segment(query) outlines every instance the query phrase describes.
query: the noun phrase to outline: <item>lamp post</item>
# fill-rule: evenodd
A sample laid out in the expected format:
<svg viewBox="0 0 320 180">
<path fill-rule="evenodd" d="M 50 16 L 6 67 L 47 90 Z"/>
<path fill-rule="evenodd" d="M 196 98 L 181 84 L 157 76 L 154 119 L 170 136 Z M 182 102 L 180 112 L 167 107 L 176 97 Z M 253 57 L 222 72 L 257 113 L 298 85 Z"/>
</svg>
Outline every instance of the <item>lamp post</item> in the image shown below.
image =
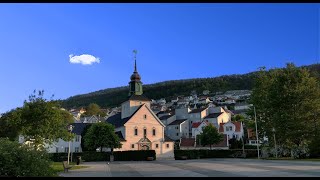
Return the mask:
<svg viewBox="0 0 320 180">
<path fill-rule="evenodd" d="M 277 150 L 276 141 L 275 132 L 275 128 L 272 128 L 272 130 L 274 137 L 275 153 L 277 159 Z"/>
<path fill-rule="evenodd" d="M 69 144 L 68 153 L 68 161 L 67 161 L 69 165 L 70 153 L 70 148 L 71 140 L 69 140 Z M 70 125 L 68 127 L 68 131 L 70 132 L 70 136 L 71 138 L 71 133 L 74 126 Z"/>
<path fill-rule="evenodd" d="M 245 150 L 244 145 L 244 134 L 243 132 L 242 141 L 242 146 L 243 154 L 245 154 L 245 151 L 244 148 Z M 243 125 L 243 130 L 244 128 L 244 123 Z"/>
<path fill-rule="evenodd" d="M 255 144 L 257 144 L 258 158 L 259 160 L 260 158 L 259 146 L 258 142 L 259 144 L 258 135 L 257 123 L 256 118 L 256 111 L 255 106 L 253 106 L 254 109 L 255 121 L 256 135 L 256 139 L 257 143 Z"/>
</svg>

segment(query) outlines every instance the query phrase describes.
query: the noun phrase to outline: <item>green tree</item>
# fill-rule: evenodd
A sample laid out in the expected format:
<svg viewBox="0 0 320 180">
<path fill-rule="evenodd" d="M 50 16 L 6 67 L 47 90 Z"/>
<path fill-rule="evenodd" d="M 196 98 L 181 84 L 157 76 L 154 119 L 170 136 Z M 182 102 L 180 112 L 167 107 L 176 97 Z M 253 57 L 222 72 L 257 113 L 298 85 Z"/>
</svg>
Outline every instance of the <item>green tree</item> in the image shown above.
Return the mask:
<svg viewBox="0 0 320 180">
<path fill-rule="evenodd" d="M 13 141 L 16 140 L 18 140 L 19 133 L 21 132 L 22 127 L 17 125 L 21 123 L 21 108 L 17 108 L 5 113 L 4 113 L 0 119 L 0 127 L 3 127 L 1 128 L 0 129 L 0 137 L 6 137 Z"/>
<path fill-rule="evenodd" d="M 54 172 L 51 168 L 51 162 L 48 153 L 45 151 L 36 150 L 32 148 L 25 145 L 22 145 L 15 141 L 11 141 L 7 139 L 0 138 L 0 177 L 9 176 L 14 177 L 18 177 L 43 176 L 41 177 L 48 176 L 54 176 Z"/>
<path fill-rule="evenodd" d="M 86 112 L 82 115 L 87 116 L 98 115 L 104 117 L 102 116 L 106 116 L 106 113 L 102 111 L 99 105 L 95 103 L 90 103 L 86 109 Z"/>
<path fill-rule="evenodd" d="M 108 123 L 103 122 L 99 122 L 94 124 L 89 127 L 85 135 L 84 136 L 84 145 L 87 149 L 91 149 L 91 150 L 99 148 L 101 153 L 103 147 L 107 148 L 111 148 L 111 152 L 112 152 L 114 148 L 120 148 L 121 146 L 120 140 L 118 136 L 116 135 L 114 130 L 114 126 Z"/>
<path fill-rule="evenodd" d="M 26 140 L 30 140 L 34 146 L 34 148 L 41 148 L 44 143 L 51 143 L 61 138 L 65 140 L 70 139 L 70 134 L 67 129 L 67 125 L 73 122 L 73 118 L 71 114 L 66 111 L 61 109 L 57 101 L 52 100 L 48 100 L 44 98 L 44 90 L 37 92 L 35 91 L 30 95 L 28 100 L 25 100 L 24 104 L 22 108 L 18 108 L 7 113 L 0 120 L 1 124 L 5 125 L 2 129 L 6 129 L 1 131 L 1 136 L 4 137 L 17 138 L 13 136 L 23 135 Z M 9 133 L 6 137 L 5 132 Z"/>
<path fill-rule="evenodd" d="M 258 129 L 258 131 L 261 138 L 264 133 L 268 137 L 273 137 L 273 132 L 272 130 L 274 127 L 277 139 L 277 144 L 280 144 L 290 148 L 299 146 L 310 143 L 310 141 L 319 137 L 318 129 L 319 125 L 320 103 L 320 88 L 319 83 L 316 78 L 311 76 L 309 72 L 306 68 L 298 68 L 292 63 L 288 63 L 285 69 L 273 69 L 267 72 L 264 67 L 260 71 L 256 79 L 250 101 L 254 106 L 256 110 Z M 254 119 L 253 107 L 248 114 Z M 273 138 L 269 138 L 269 141 L 273 142 Z"/>
<path fill-rule="evenodd" d="M 245 118 L 244 116 L 240 114 L 236 114 L 235 116 L 232 116 L 231 120 L 234 121 L 238 121 L 242 122 L 246 119 Z"/>
<path fill-rule="evenodd" d="M 199 137 L 202 145 L 204 146 L 209 145 L 211 150 L 212 145 L 221 142 L 223 139 L 223 135 L 219 133 L 217 129 L 211 124 L 208 124 L 210 125 L 204 127 L 202 132 Z"/>
</svg>

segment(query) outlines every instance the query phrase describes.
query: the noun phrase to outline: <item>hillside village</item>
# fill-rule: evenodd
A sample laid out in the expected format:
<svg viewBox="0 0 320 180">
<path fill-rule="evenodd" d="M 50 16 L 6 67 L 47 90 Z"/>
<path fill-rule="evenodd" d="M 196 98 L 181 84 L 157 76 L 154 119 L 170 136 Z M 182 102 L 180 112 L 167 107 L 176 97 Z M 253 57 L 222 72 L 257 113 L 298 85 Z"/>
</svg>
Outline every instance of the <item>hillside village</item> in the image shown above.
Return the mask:
<svg viewBox="0 0 320 180">
<path fill-rule="evenodd" d="M 251 94 L 251 90 L 235 90 L 223 92 L 210 93 L 210 89 L 199 93 L 192 91 L 189 96 L 176 96 L 167 101 L 165 97 L 158 99 L 150 99 L 144 96 L 142 88 L 141 78 L 137 71 L 136 64 L 135 69 L 133 74 L 129 83 L 129 100 L 124 102 L 120 106 L 108 109 L 100 109 L 106 116 L 95 115 L 85 116 L 86 107 L 67 110 L 74 116 L 73 130 L 71 131 L 77 135 L 72 143 L 71 152 L 82 152 L 81 141 L 83 131 L 87 125 L 100 122 L 107 122 L 114 125 L 116 133 L 122 141 L 123 146 L 120 150 L 156 149 L 157 155 L 166 153 L 165 157 L 173 157 L 173 149 L 205 149 L 209 147 L 202 146 L 197 137 L 202 131 L 202 128 L 211 124 L 223 135 L 223 141 L 212 146 L 216 149 L 229 149 L 229 139 L 235 139 L 239 141 L 245 139 L 244 144 L 256 144 L 256 140 L 251 128 L 246 128 L 242 121 L 231 121 L 232 117 L 239 115 L 246 117 L 246 111 L 251 107 L 248 103 Z M 68 143 L 61 139 L 48 149 L 52 153 L 65 152 L 69 152 Z M 133 118 L 142 110 L 144 119 L 154 116 L 156 117 L 151 118 L 154 122 L 152 127 L 148 124 L 135 124 L 129 126 L 134 130 L 128 130 L 129 122 L 139 121 L 139 118 Z M 143 137 L 138 134 L 139 129 L 143 129 Z M 152 129 L 152 136 L 147 135 L 148 129 Z M 132 131 L 134 134 L 129 135 Z M 159 135 L 158 139 L 154 138 Z M 135 136 L 139 136 L 137 140 Z"/>
</svg>

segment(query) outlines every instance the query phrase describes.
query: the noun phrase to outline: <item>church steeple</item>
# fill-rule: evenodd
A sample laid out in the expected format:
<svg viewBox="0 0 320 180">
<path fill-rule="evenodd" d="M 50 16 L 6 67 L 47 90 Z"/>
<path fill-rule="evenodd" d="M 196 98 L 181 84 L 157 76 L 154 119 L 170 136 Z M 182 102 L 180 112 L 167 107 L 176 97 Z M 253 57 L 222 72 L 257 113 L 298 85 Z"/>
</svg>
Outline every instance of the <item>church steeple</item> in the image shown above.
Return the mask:
<svg viewBox="0 0 320 180">
<path fill-rule="evenodd" d="M 133 50 L 135 63 L 134 68 L 134 72 L 137 72 L 136 63 L 136 58 L 137 50 Z"/>
<path fill-rule="evenodd" d="M 134 95 L 132 94 L 137 95 L 141 95 L 143 94 L 142 85 L 141 78 L 138 72 L 137 73 L 136 58 L 137 50 L 133 50 L 134 56 L 134 71 L 130 78 L 132 80 L 129 83 L 129 96 Z"/>
</svg>

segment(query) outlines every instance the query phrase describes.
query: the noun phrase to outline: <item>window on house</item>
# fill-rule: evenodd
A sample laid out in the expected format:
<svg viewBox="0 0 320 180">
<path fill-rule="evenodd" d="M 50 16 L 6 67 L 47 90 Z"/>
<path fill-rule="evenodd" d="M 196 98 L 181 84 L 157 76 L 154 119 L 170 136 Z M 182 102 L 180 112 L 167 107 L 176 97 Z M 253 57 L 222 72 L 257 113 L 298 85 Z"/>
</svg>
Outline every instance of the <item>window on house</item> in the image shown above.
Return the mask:
<svg viewBox="0 0 320 180">
<path fill-rule="evenodd" d="M 144 119 L 147 119 L 147 115 L 145 113 L 144 115 Z"/>
<path fill-rule="evenodd" d="M 67 147 L 65 147 L 65 153 L 68 153 L 69 148 Z"/>
<path fill-rule="evenodd" d="M 160 145 L 156 144 L 156 148 L 158 148 L 158 146 Z"/>
<path fill-rule="evenodd" d="M 232 126 L 227 126 L 226 129 L 226 131 L 232 131 Z"/>
<path fill-rule="evenodd" d="M 138 133 L 138 129 L 136 127 L 134 130 L 134 135 L 136 135 L 137 137 Z"/>
<path fill-rule="evenodd" d="M 156 134 L 156 130 L 157 129 L 153 128 L 153 136 L 157 135 Z"/>
<path fill-rule="evenodd" d="M 75 140 L 77 142 L 81 141 L 80 140 L 80 136 L 78 135 L 76 135 Z"/>
<path fill-rule="evenodd" d="M 179 133 L 176 133 L 176 136 L 179 136 Z"/>
<path fill-rule="evenodd" d="M 144 128 L 144 135 L 146 138 L 147 134 L 147 130 L 148 129 Z"/>
<path fill-rule="evenodd" d="M 169 148 L 169 144 L 166 144 L 166 147 Z"/>
<path fill-rule="evenodd" d="M 79 147 L 75 147 L 75 152 L 79 152 Z"/>
<path fill-rule="evenodd" d="M 56 148 L 56 153 L 60 152 L 59 151 L 59 148 L 57 146 Z"/>
<path fill-rule="evenodd" d="M 176 127 L 177 131 L 179 128 L 177 125 Z"/>
<path fill-rule="evenodd" d="M 134 148 L 134 144 L 133 145 L 132 143 L 131 148 Z"/>
</svg>

